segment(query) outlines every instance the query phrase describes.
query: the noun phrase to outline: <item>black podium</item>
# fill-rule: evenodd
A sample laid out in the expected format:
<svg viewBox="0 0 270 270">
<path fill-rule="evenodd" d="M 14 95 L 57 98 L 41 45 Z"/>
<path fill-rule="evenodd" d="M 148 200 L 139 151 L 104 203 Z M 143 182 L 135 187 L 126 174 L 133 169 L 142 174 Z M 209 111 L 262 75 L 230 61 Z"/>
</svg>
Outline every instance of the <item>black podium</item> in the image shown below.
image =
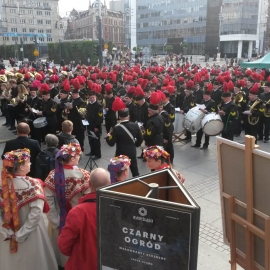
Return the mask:
<svg viewBox="0 0 270 270">
<path fill-rule="evenodd" d="M 155 172 L 102 188 L 97 191 L 98 237 L 98 265 L 100 270 L 110 270 L 114 269 L 125 270 L 137 269 L 148 270 L 193 270 L 197 269 L 198 242 L 199 236 L 200 208 L 181 183 L 179 183 L 175 175 L 170 169 Z"/>
</svg>

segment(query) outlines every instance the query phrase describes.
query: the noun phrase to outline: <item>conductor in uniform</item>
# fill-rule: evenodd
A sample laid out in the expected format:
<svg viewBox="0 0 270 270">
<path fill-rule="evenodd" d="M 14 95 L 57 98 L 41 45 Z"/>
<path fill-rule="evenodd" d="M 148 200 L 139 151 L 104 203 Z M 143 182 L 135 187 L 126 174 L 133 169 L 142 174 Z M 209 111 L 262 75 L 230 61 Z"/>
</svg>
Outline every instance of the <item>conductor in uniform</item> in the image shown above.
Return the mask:
<svg viewBox="0 0 270 270">
<path fill-rule="evenodd" d="M 118 115 L 120 120 L 120 123 L 113 127 L 112 132 L 107 134 L 106 141 L 110 147 L 116 145 L 116 149 L 115 156 L 124 155 L 128 156 L 131 160 L 130 169 L 133 177 L 138 176 L 139 174 L 137 163 L 136 152 L 136 147 L 140 146 L 143 140 L 142 134 L 138 124 L 134 123 L 129 120 L 129 109 L 125 105 L 121 99 L 117 97 L 114 102 L 112 106 L 113 110 L 118 111 Z"/>
</svg>

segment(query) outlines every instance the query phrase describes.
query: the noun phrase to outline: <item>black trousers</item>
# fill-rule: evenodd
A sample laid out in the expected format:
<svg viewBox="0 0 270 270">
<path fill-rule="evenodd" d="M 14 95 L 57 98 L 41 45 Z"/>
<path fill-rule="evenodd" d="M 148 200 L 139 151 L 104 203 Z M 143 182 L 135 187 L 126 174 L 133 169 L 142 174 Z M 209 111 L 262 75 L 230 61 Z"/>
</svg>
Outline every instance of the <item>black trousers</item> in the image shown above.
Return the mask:
<svg viewBox="0 0 270 270">
<path fill-rule="evenodd" d="M 92 135 L 89 132 L 89 130 L 87 130 L 88 132 L 88 138 L 89 143 L 92 155 L 99 157 L 101 157 L 101 145 L 100 140 L 101 132 L 99 129 L 97 133 L 96 131 L 95 134 L 97 138 L 94 138 L 90 136 L 89 135 Z"/>
<path fill-rule="evenodd" d="M 202 137 L 204 133 L 203 132 L 201 128 L 196 134 L 196 143 L 197 145 L 201 145 Z M 206 146 L 210 145 L 209 144 L 209 138 L 211 137 L 205 134 L 205 140 L 203 145 Z"/>
<path fill-rule="evenodd" d="M 130 168 L 133 178 L 134 177 L 139 175 L 139 172 L 137 164 L 137 160 L 136 156 L 134 157 L 129 158 L 131 159 L 131 163 Z"/>
<path fill-rule="evenodd" d="M 173 164 L 174 154 L 174 149 L 173 145 L 172 140 L 169 140 L 168 143 L 164 144 L 164 150 L 168 152 L 170 155 L 170 160 L 171 164 Z"/>
<path fill-rule="evenodd" d="M 117 122 L 116 118 L 106 118 L 105 116 L 105 124 L 106 132 L 109 133 L 110 129 L 116 125 L 117 123 Z"/>
<path fill-rule="evenodd" d="M 260 119 L 259 124 L 258 135 L 259 139 L 263 139 L 264 138 L 265 140 L 269 140 L 270 123 L 270 117 L 263 117 L 261 118 Z"/>
<path fill-rule="evenodd" d="M 235 129 L 230 129 L 232 130 L 226 131 L 227 132 L 222 131 L 222 138 L 223 138 L 233 141 L 235 132 Z"/>
<path fill-rule="evenodd" d="M 247 135 L 254 136 L 255 138 L 255 143 L 257 143 L 257 137 L 259 129 L 259 123 L 258 123 L 255 125 L 251 125 L 248 123 L 246 123 L 245 128 L 245 135 Z"/>
<path fill-rule="evenodd" d="M 80 146 L 82 150 L 83 153 L 84 151 L 84 143 L 85 135 L 85 131 L 84 129 L 74 128 L 72 133 L 79 142 Z"/>
<path fill-rule="evenodd" d="M 15 120 L 17 120 L 18 116 L 18 110 L 15 108 L 13 108 L 9 110 L 10 119 L 11 127 L 14 127 L 15 125 Z"/>
</svg>

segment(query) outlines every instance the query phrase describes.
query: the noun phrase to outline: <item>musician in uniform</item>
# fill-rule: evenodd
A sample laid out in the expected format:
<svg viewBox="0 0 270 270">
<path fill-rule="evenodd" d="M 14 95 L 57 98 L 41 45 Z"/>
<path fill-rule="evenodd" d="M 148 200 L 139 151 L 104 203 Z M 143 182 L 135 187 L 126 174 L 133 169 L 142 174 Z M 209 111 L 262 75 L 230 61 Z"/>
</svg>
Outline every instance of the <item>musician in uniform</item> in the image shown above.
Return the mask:
<svg viewBox="0 0 270 270">
<path fill-rule="evenodd" d="M 244 120 L 245 128 L 245 134 L 248 135 L 254 136 L 256 141 L 254 142 L 257 142 L 257 137 L 259 129 L 259 123 L 260 119 L 263 115 L 264 111 L 264 106 L 262 101 L 258 98 L 258 94 L 259 86 L 257 83 L 253 83 L 255 84 L 249 89 L 249 100 L 247 104 L 245 115 L 245 122 Z"/>
<path fill-rule="evenodd" d="M 205 109 L 199 109 L 205 114 L 212 113 L 216 111 L 216 106 L 215 101 L 211 99 L 212 85 L 213 84 L 209 84 L 207 88 L 203 92 L 203 100 L 198 104 L 203 104 L 205 105 Z M 201 148 L 201 144 L 203 133 L 202 127 L 196 134 L 196 143 L 193 145 L 191 147 L 203 149 L 207 149 L 209 144 L 209 140 L 210 136 L 209 137 L 206 133 L 204 143 Z"/>
<path fill-rule="evenodd" d="M 190 80 L 186 83 L 186 89 L 184 90 L 185 92 L 185 96 L 180 112 L 182 114 L 188 113 L 189 110 L 195 106 L 194 99 L 194 95 L 193 97 L 192 92 L 194 88 L 194 82 Z M 186 131 L 186 137 L 182 140 L 186 140 L 187 142 L 191 141 L 191 132 L 187 130 Z"/>
<path fill-rule="evenodd" d="M 116 112 L 112 110 L 112 103 L 113 103 L 115 99 L 113 95 L 112 86 L 110 83 L 106 84 L 104 89 L 105 91 L 106 98 L 105 99 L 105 106 L 104 110 L 106 111 L 105 116 L 105 125 L 107 133 L 110 131 L 111 127 L 113 127 L 115 126 L 117 121 L 116 118 Z"/>
<path fill-rule="evenodd" d="M 262 117 L 261 118 L 258 136 L 258 140 L 263 139 L 264 136 L 264 142 L 267 143 L 269 142 L 269 138 L 270 122 L 270 75 L 267 79 L 267 81 L 264 86 L 264 93 L 260 94 L 260 99 L 263 101 L 264 105 L 264 112 Z"/>
<path fill-rule="evenodd" d="M 186 87 L 186 83 L 184 79 L 184 77 L 179 77 L 177 82 L 176 83 L 177 90 L 176 91 L 176 106 L 174 107 L 181 108 L 184 100 L 185 94 L 184 90 Z"/>
<path fill-rule="evenodd" d="M 125 96 L 124 97 L 124 101 L 126 105 L 126 106 L 129 110 L 129 121 L 132 122 L 136 122 L 137 114 L 137 105 L 133 102 L 134 100 L 135 92 L 136 90 L 134 86 L 130 86 Z"/>
<path fill-rule="evenodd" d="M 66 107 L 65 103 L 71 102 L 70 101 L 70 94 L 69 96 L 70 90 L 70 85 L 68 81 L 64 81 L 62 87 L 61 85 L 60 95 L 59 93 L 60 98 L 60 102 L 57 105 L 56 115 L 57 117 L 57 130 L 60 131 L 62 130 L 62 123 L 65 119 L 63 118 L 63 114 L 65 114 L 64 109 L 65 111 Z"/>
<path fill-rule="evenodd" d="M 50 97 L 50 90 L 48 85 L 46 84 L 42 84 L 40 91 L 41 91 L 42 99 L 41 109 L 42 110 L 37 113 L 38 116 L 46 117 L 47 125 L 41 129 L 42 137 L 43 139 L 48 134 L 56 134 L 56 127 L 57 123 L 56 112 L 56 105 L 52 99 Z"/>
<path fill-rule="evenodd" d="M 166 88 L 163 92 L 159 90 L 157 92 L 160 96 L 159 114 L 163 117 L 164 121 L 163 136 L 164 149 L 170 154 L 171 159 L 171 163 L 173 164 L 174 154 L 174 150 L 172 141 L 172 137 L 174 129 L 173 123 L 175 118 L 175 111 L 174 106 L 170 103 L 169 98 L 170 100 L 170 93 Z"/>
<path fill-rule="evenodd" d="M 160 95 L 156 92 L 151 95 L 150 100 L 150 104 L 148 110 L 149 117 L 146 126 L 144 136 L 144 138 L 146 146 L 152 146 L 156 145 L 163 146 L 164 143 L 163 138 L 164 119 L 159 113 Z"/>
<path fill-rule="evenodd" d="M 51 75 L 49 79 L 50 95 L 50 96 L 52 99 L 56 96 L 58 95 L 58 91 L 59 91 L 55 86 L 55 85 L 57 78 L 55 78 L 59 76 L 56 75 Z"/>
<path fill-rule="evenodd" d="M 86 154 L 86 156 L 93 156 L 94 161 L 95 160 L 101 158 L 101 150 L 100 137 L 102 133 L 102 127 L 101 127 L 103 120 L 103 113 L 102 106 L 97 100 L 97 92 L 93 91 L 92 90 L 89 94 L 89 102 L 86 109 L 87 109 L 87 119 L 89 123 L 87 127 L 89 144 L 90 144 L 90 153 Z M 95 136 L 94 138 L 93 134 L 90 132 L 93 132 Z"/>
<path fill-rule="evenodd" d="M 9 84 L 10 82 L 11 88 L 11 93 L 10 91 L 11 96 L 9 108 L 9 112 L 11 124 L 11 128 L 10 126 L 9 130 L 16 130 L 15 123 L 16 118 L 17 120 L 18 114 L 18 110 L 16 105 L 12 104 L 12 100 L 16 100 L 18 95 L 17 81 L 14 79 L 10 79 Z"/>
<path fill-rule="evenodd" d="M 74 80 L 71 86 L 71 94 L 72 96 L 71 103 L 67 108 L 67 114 L 68 120 L 70 120 L 73 124 L 73 129 L 72 133 L 79 142 L 82 152 L 84 152 L 84 146 L 85 130 L 84 126 L 82 122 L 83 118 L 83 114 L 81 112 L 80 114 L 80 109 L 85 108 L 85 117 L 86 115 L 86 105 L 84 101 L 80 96 L 79 94 L 80 84 L 78 80 L 79 79 L 74 79 Z"/>
<path fill-rule="evenodd" d="M 39 111 L 43 110 L 42 109 L 42 101 L 37 95 L 38 88 L 34 85 L 30 85 L 30 89 L 29 87 L 30 92 L 30 96 L 27 98 L 25 111 L 28 115 L 27 119 L 28 119 L 27 123 L 28 122 L 30 129 L 30 133 L 31 139 L 35 139 L 36 140 L 41 144 L 41 136 L 40 129 L 36 129 L 33 124 L 33 121 L 39 117 L 36 113 L 33 112 L 33 109 Z"/>
<path fill-rule="evenodd" d="M 113 127 L 111 131 L 107 134 L 106 141 L 110 147 L 116 145 L 116 149 L 115 156 L 124 155 L 128 156 L 131 160 L 130 169 L 133 177 L 138 176 L 139 174 L 137 163 L 136 154 L 136 147 L 140 146 L 143 140 L 141 131 L 138 125 L 129 121 L 129 110 L 125 105 L 121 99 L 117 97 L 114 102 L 112 106 L 113 110 L 118 111 L 118 115 L 120 120 L 120 123 Z"/>
<path fill-rule="evenodd" d="M 236 137 L 240 136 L 242 130 L 242 126 L 243 116 L 244 118 L 243 112 L 245 111 L 246 107 L 247 100 L 245 92 L 240 90 L 246 85 L 246 84 L 245 80 L 238 80 L 235 85 L 234 87 L 233 102 L 237 105 L 238 111 L 238 120 L 237 127 L 235 131 L 235 135 Z"/>
<path fill-rule="evenodd" d="M 196 104 L 201 104 L 201 103 L 203 99 L 203 92 L 201 88 L 200 90 L 200 86 L 199 82 L 195 82 L 194 84 L 195 88 L 193 92 L 194 98 L 195 105 Z M 204 92 L 207 92 L 207 88 L 206 91 Z"/>
<path fill-rule="evenodd" d="M 211 93 L 211 99 L 215 101 L 216 105 L 219 105 L 221 103 L 222 99 L 221 96 L 222 98 L 222 89 L 221 82 L 219 80 L 215 80 L 213 83 L 213 89 Z"/>
<path fill-rule="evenodd" d="M 224 124 L 224 128 L 222 132 L 222 137 L 229 140 L 233 140 L 236 128 L 237 128 L 238 113 L 238 109 L 236 104 L 232 102 L 232 95 L 230 91 L 229 87 L 227 83 L 224 83 L 223 88 L 222 97 L 222 101 L 218 107 L 218 112 L 221 117 L 222 121 Z"/>
</svg>

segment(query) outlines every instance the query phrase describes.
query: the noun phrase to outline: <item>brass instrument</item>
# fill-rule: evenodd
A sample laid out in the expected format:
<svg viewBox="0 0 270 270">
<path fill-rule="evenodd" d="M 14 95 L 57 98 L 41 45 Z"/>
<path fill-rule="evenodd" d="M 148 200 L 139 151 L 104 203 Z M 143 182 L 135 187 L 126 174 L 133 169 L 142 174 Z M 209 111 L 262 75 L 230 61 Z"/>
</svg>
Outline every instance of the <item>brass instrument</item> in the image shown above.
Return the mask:
<svg viewBox="0 0 270 270">
<path fill-rule="evenodd" d="M 87 112 L 86 108 L 80 108 L 78 109 L 76 105 L 76 108 L 80 116 L 84 119 L 87 117 Z"/>
<path fill-rule="evenodd" d="M 7 77 L 4 75 L 0 75 L 0 82 L 2 83 L 6 83 L 7 81 Z"/>
<path fill-rule="evenodd" d="M 238 93 L 234 96 L 233 101 L 235 104 L 241 103 L 243 101 L 244 97 L 242 93 L 240 92 Z"/>
<path fill-rule="evenodd" d="M 252 115 L 248 115 L 248 123 L 251 125 L 256 125 L 259 121 L 259 117 L 252 117 Z M 257 99 L 250 108 L 250 112 L 251 114 L 254 109 L 261 101 L 260 99 Z"/>
<path fill-rule="evenodd" d="M 63 119 L 66 120 L 68 120 L 68 115 L 70 111 L 69 109 L 64 109 L 61 114 Z M 71 100 L 71 96 L 70 94 L 67 98 L 67 102 L 70 102 Z"/>
<path fill-rule="evenodd" d="M 15 98 L 10 99 L 10 104 L 14 105 L 12 106 L 16 106 L 18 105 L 20 100 L 25 101 L 26 101 L 27 97 L 28 96 L 24 94 L 20 94 Z"/>
<path fill-rule="evenodd" d="M 270 109 L 267 109 L 266 106 L 269 105 L 270 105 L 270 98 L 264 105 L 265 108 L 264 113 L 265 118 L 266 117 L 270 117 Z"/>
</svg>

